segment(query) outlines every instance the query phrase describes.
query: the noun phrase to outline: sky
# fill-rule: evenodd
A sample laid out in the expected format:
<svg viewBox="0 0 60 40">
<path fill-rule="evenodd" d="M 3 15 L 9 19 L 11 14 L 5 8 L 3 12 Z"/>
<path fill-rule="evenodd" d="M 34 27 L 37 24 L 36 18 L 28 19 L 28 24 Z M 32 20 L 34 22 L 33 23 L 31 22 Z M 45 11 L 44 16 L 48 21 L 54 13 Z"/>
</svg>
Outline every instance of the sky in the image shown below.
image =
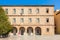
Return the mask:
<svg viewBox="0 0 60 40">
<path fill-rule="evenodd" d="M 54 5 L 54 9 L 56 10 L 60 9 L 60 0 L 0 0 L 0 5 Z"/>
</svg>

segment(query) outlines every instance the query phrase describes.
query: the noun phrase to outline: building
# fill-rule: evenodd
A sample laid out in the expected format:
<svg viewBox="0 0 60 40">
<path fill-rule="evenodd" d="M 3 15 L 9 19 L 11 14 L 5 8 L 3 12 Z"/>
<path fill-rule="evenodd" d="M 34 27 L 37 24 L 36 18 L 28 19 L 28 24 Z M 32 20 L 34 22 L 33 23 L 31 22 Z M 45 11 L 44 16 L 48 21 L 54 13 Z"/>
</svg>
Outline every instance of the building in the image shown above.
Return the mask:
<svg viewBox="0 0 60 40">
<path fill-rule="evenodd" d="M 54 15 L 55 21 L 55 32 L 56 34 L 60 34 L 60 10 L 56 10 Z"/>
<path fill-rule="evenodd" d="M 55 28 L 54 23 L 54 5 L 3 5 L 2 7 L 5 11 L 9 18 L 9 20 L 11 23 L 12 26 L 13 24 L 13 29 L 12 34 L 17 35 L 27 35 L 25 34 L 30 35 L 54 35 L 54 26 Z"/>
</svg>

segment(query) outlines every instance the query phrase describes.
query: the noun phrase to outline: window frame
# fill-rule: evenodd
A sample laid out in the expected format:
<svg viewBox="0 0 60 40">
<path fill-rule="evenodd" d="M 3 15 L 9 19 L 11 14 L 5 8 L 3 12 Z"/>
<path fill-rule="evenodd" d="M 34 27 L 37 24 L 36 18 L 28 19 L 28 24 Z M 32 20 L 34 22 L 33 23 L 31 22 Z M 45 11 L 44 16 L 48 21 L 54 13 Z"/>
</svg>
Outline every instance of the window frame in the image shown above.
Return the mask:
<svg viewBox="0 0 60 40">
<path fill-rule="evenodd" d="M 21 13 L 21 15 L 24 14 L 24 9 L 22 7 L 21 11 L 20 15 Z"/>
<path fill-rule="evenodd" d="M 36 11 L 37 15 L 39 12 L 39 8 L 37 8 Z"/>
<path fill-rule="evenodd" d="M 5 9 L 6 14 L 8 14 L 8 8 Z"/>
<path fill-rule="evenodd" d="M 31 23 L 32 22 L 32 18 L 29 18 L 29 22 Z"/>
<path fill-rule="evenodd" d="M 16 18 L 13 18 L 13 23 L 16 23 Z"/>
<path fill-rule="evenodd" d="M 49 13 L 49 8 L 46 8 L 46 13 Z"/>
<path fill-rule="evenodd" d="M 20 18 L 20 22 L 23 23 L 24 22 L 24 18 Z"/>
<path fill-rule="evenodd" d="M 15 15 L 16 13 L 16 9 L 14 7 L 13 12 Z"/>
<path fill-rule="evenodd" d="M 47 32 L 49 32 L 49 28 L 46 28 Z"/>
<path fill-rule="evenodd" d="M 39 23 L 40 22 L 40 18 L 36 18 L 36 22 Z"/>
<path fill-rule="evenodd" d="M 31 8 L 27 10 L 30 12 L 27 13 L 32 14 L 32 9 Z"/>
<path fill-rule="evenodd" d="M 49 23 L 49 18 L 46 18 L 46 22 Z"/>
</svg>

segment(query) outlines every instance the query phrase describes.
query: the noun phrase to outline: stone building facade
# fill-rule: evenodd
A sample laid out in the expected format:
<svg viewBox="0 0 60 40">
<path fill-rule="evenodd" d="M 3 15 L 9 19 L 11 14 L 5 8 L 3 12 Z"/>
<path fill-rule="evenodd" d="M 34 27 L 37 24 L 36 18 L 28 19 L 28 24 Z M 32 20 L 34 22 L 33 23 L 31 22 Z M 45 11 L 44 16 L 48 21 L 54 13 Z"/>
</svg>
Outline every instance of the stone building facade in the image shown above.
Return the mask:
<svg viewBox="0 0 60 40">
<path fill-rule="evenodd" d="M 1 7 L 5 10 L 5 11 L 9 18 L 8 20 L 12 23 L 10 24 L 14 26 L 13 27 L 12 34 L 15 35 L 27 35 L 25 34 L 30 35 L 54 35 L 54 26 L 55 28 L 54 23 L 54 5 L 5 5 Z"/>
</svg>

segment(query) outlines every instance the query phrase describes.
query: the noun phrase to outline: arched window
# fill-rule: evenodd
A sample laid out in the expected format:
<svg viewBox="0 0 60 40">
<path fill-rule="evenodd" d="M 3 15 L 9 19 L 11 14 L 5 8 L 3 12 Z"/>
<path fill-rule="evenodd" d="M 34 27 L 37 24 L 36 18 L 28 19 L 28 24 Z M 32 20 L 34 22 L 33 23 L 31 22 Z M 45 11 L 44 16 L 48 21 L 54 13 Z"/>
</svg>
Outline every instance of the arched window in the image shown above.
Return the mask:
<svg viewBox="0 0 60 40">
<path fill-rule="evenodd" d="M 33 28 L 32 27 L 28 27 L 27 30 L 28 35 L 31 35 L 33 32 Z"/>
<path fill-rule="evenodd" d="M 41 35 L 41 28 L 40 27 L 36 27 L 35 30 L 35 34 L 37 35 Z"/>
<path fill-rule="evenodd" d="M 19 32 L 21 35 L 24 35 L 25 29 L 24 27 L 20 27 Z"/>
</svg>

